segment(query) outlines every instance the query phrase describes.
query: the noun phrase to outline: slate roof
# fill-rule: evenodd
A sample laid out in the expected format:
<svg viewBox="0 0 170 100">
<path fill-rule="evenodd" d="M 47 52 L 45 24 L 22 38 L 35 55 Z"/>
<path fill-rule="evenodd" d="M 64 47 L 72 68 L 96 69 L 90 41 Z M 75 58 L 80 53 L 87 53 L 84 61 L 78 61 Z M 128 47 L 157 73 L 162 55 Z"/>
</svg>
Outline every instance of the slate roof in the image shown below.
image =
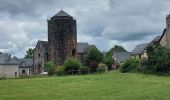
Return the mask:
<svg viewBox="0 0 170 100">
<path fill-rule="evenodd" d="M 132 53 L 133 52 L 115 52 L 113 55 L 113 59 L 114 59 L 119 63 L 123 63 L 124 62 L 131 57 Z"/>
<path fill-rule="evenodd" d="M 149 44 L 150 43 L 147 43 L 143 44 L 137 45 L 133 51 L 134 56 L 135 55 L 138 54 L 142 54 L 146 48 Z"/>
<path fill-rule="evenodd" d="M 84 43 L 78 42 L 77 45 L 77 53 L 87 53 L 87 50 L 92 47 L 96 47 L 93 45 L 89 45 L 88 43 Z M 42 44 L 42 45 L 46 52 L 48 52 L 48 41 L 38 41 L 38 43 Z"/>
<path fill-rule="evenodd" d="M 82 43 L 78 42 L 77 45 L 77 53 L 87 53 L 88 49 L 93 46 L 91 45 L 90 45 L 87 43 Z"/>
<path fill-rule="evenodd" d="M 159 41 L 159 43 L 164 36 L 167 30 L 165 29 L 164 29 Z"/>
<path fill-rule="evenodd" d="M 17 60 L 20 62 L 20 68 L 28 68 L 32 67 L 33 63 L 33 58 L 25 58 Z M 24 65 L 21 64 L 25 63 L 24 64 Z"/>
<path fill-rule="evenodd" d="M 0 65 L 19 65 L 19 63 L 16 59 L 12 58 L 11 57 L 9 54 L 0 54 Z"/>
<path fill-rule="evenodd" d="M 64 17 L 68 17 L 71 18 L 73 17 L 64 11 L 62 10 L 59 12 L 50 19 L 52 19 Z"/>
</svg>

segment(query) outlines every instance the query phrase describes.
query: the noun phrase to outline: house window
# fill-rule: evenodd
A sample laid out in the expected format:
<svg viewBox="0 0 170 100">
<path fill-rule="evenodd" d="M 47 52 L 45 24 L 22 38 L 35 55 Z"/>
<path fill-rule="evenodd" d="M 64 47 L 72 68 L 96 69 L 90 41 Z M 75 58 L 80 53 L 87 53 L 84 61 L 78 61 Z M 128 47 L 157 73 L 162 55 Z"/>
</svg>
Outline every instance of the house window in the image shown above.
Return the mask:
<svg viewBox="0 0 170 100">
<path fill-rule="evenodd" d="M 22 74 L 25 74 L 25 70 L 22 70 Z"/>
</svg>

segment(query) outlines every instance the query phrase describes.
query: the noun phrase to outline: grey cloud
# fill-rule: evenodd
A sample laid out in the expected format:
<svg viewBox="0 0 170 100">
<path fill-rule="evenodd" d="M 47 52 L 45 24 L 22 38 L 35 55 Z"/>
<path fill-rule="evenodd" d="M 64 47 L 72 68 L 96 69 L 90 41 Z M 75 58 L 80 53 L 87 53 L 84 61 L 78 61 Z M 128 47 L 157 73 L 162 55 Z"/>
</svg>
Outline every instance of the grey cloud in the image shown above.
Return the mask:
<svg viewBox="0 0 170 100">
<path fill-rule="evenodd" d="M 61 8 L 77 19 L 78 35 L 78 40 L 84 42 L 88 42 L 92 44 L 96 44 L 101 50 L 106 50 L 115 44 L 119 41 L 122 45 L 129 49 L 128 47 L 129 43 L 135 42 L 135 44 L 143 42 L 148 40 L 148 36 L 150 40 L 155 36 L 161 34 L 163 29 L 165 26 L 165 16 L 170 12 L 169 8 L 170 2 L 167 0 L 0 0 L 0 36 L 1 34 L 0 43 L 1 41 L 0 47 L 7 47 L 11 48 L 9 52 L 17 55 L 22 56 L 26 48 L 30 47 L 34 47 L 38 40 L 47 40 L 47 19 L 55 15 Z M 18 51 L 22 51 L 22 54 L 19 54 Z"/>
</svg>

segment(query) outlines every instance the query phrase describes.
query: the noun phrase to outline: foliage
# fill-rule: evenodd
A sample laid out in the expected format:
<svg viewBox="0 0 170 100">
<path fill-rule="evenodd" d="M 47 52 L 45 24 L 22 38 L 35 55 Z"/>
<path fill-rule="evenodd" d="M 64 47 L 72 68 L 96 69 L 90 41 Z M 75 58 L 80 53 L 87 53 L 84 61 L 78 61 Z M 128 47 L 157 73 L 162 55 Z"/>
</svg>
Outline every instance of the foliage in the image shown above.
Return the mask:
<svg viewBox="0 0 170 100">
<path fill-rule="evenodd" d="M 85 62 L 86 60 L 86 65 L 90 67 L 91 71 L 94 71 L 95 72 L 99 63 L 102 62 L 103 58 L 103 56 L 102 52 L 101 52 L 96 48 L 91 48 L 88 52 L 88 53 L 86 57 L 86 58 Z"/>
<path fill-rule="evenodd" d="M 111 68 L 115 61 L 114 60 L 112 57 L 113 56 L 104 56 L 103 61 L 103 63 L 107 65 L 108 69 L 111 70 L 113 68 Z"/>
<path fill-rule="evenodd" d="M 122 71 L 120 72 L 126 73 L 127 72 L 136 71 L 137 69 L 140 65 L 140 61 L 137 59 L 129 58 L 131 59 L 126 60 L 124 64 L 122 65 L 120 70 Z"/>
<path fill-rule="evenodd" d="M 148 48 L 147 52 L 148 56 L 148 59 L 146 63 L 145 62 L 146 66 L 146 67 L 145 71 L 158 73 L 159 72 L 169 72 L 170 68 L 170 49 L 162 47 L 158 45 L 158 46 L 153 47 L 153 46 Z"/>
<path fill-rule="evenodd" d="M 116 45 L 108 51 L 107 53 L 106 51 L 106 56 L 112 56 L 114 52 L 126 52 L 128 51 L 121 46 L 117 45 Z"/>
<path fill-rule="evenodd" d="M 26 52 L 25 58 L 33 58 L 33 49 L 29 48 Z"/>
<path fill-rule="evenodd" d="M 97 72 L 101 72 L 99 73 L 104 72 L 108 71 L 107 66 L 106 64 L 101 63 L 98 65 Z"/>
<path fill-rule="evenodd" d="M 64 63 L 64 72 L 67 73 L 71 73 L 72 70 L 79 70 L 82 66 L 81 62 L 78 60 L 74 58 L 67 58 L 65 62 Z"/>
<path fill-rule="evenodd" d="M 45 65 L 45 71 L 49 72 L 48 73 L 48 75 L 52 75 L 55 74 L 55 63 L 54 65 L 53 61 L 48 61 Z"/>
<path fill-rule="evenodd" d="M 55 74 L 58 75 L 64 75 L 64 67 L 62 66 L 57 66 L 55 69 Z"/>
</svg>

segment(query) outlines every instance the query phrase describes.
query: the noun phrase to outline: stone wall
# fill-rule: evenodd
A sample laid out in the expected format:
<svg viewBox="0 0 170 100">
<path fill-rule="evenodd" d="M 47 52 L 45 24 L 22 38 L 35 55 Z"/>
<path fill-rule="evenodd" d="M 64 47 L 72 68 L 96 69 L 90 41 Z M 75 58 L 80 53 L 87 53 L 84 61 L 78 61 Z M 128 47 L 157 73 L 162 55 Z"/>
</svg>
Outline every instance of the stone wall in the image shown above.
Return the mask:
<svg viewBox="0 0 170 100">
<path fill-rule="evenodd" d="M 73 20 L 75 19 L 68 17 L 70 18 L 61 18 L 48 20 L 48 37 L 49 59 L 50 59 L 57 65 L 62 65 L 64 62 L 66 58 L 73 56 L 75 57 L 76 56 L 77 46 L 77 37 L 76 24 L 76 20 Z"/>
</svg>

